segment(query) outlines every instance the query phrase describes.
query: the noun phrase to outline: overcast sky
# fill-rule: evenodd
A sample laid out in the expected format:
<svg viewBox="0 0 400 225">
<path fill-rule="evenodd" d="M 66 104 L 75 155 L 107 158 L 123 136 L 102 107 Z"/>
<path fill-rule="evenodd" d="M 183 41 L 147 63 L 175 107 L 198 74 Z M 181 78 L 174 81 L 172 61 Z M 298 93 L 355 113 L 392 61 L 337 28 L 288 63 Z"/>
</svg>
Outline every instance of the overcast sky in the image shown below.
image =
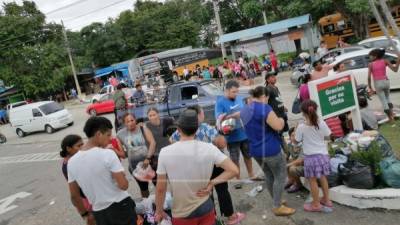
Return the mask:
<svg viewBox="0 0 400 225">
<path fill-rule="evenodd" d="M 132 10 L 135 0 L 33 0 L 41 11 L 46 14 L 47 21 L 49 22 L 53 21 L 59 24 L 62 19 L 67 28 L 73 30 L 80 30 L 81 28 L 94 22 L 105 22 L 109 18 L 115 18 L 123 11 L 128 10 Z M 13 2 L 22 3 L 22 0 L 0 0 L 1 3 L 6 2 Z M 67 7 L 63 9 L 59 8 Z"/>
</svg>

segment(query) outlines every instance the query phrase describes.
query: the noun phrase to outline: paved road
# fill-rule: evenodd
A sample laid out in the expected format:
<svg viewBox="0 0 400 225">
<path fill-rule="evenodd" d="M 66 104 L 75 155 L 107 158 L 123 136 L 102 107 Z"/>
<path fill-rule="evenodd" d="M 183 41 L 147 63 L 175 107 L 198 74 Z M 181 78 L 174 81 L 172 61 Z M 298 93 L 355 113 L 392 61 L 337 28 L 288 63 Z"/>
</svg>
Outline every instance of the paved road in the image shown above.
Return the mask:
<svg viewBox="0 0 400 225">
<path fill-rule="evenodd" d="M 71 127 L 60 130 L 53 134 L 39 133 L 32 134 L 24 138 L 18 138 L 10 126 L 0 126 L 0 131 L 8 137 L 8 143 L 0 146 L 0 225 L 67 225 L 84 224 L 70 203 L 66 183 L 61 174 L 61 164 L 58 155 L 60 141 L 66 134 L 75 133 L 83 136 L 82 128 L 85 120 L 89 117 L 84 112 L 85 105 L 67 106 L 75 118 L 75 124 Z M 272 216 L 269 210 L 271 200 L 265 190 L 255 198 L 251 198 L 244 194 L 257 184 L 246 184 L 242 190 L 231 189 L 236 209 L 246 212 L 249 217 L 241 224 L 262 225 L 266 224 L 275 225 L 281 224 L 296 225 L 337 225 L 341 224 L 348 225 L 364 224 L 373 225 L 390 225 L 397 224 L 400 217 L 400 212 L 381 210 L 359 210 L 335 204 L 335 212 L 327 215 L 304 213 L 301 208 L 308 193 L 287 195 L 286 198 L 291 206 L 298 210 L 297 214 L 289 218 L 280 218 Z M 285 101 L 289 107 L 296 93 L 296 89 L 288 83 L 288 74 L 281 74 L 279 78 L 279 86 Z M 129 177 L 131 181 L 129 192 L 135 197 L 139 196 L 138 188 L 134 181 Z M 394 103 L 400 103 L 400 92 L 393 93 Z M 374 100 L 373 107 L 379 109 L 379 104 Z M 290 115 L 291 119 L 295 120 L 300 117 Z M 265 212 L 267 220 L 261 219 Z M 111 114 L 105 116 L 112 119 Z"/>
</svg>

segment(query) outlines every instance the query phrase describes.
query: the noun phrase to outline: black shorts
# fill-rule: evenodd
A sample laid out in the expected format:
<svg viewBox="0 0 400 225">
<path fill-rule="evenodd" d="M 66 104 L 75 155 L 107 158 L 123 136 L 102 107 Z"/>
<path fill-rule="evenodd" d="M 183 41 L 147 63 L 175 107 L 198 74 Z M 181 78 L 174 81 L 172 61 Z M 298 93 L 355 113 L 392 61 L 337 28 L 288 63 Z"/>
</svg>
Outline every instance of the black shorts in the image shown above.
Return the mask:
<svg viewBox="0 0 400 225">
<path fill-rule="evenodd" d="M 95 218 L 96 224 L 97 225 L 136 225 L 137 217 L 135 210 L 135 204 L 131 197 L 126 198 L 120 202 L 116 203 L 114 203 L 107 208 L 99 211 L 93 211 L 93 214 Z"/>
</svg>

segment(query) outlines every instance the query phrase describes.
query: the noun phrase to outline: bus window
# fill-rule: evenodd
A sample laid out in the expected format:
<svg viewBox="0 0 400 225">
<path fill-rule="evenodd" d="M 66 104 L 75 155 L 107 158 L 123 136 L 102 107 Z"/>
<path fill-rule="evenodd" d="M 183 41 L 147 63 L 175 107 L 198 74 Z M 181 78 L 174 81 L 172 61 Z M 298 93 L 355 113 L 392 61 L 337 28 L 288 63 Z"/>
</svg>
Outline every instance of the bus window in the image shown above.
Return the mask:
<svg viewBox="0 0 400 225">
<path fill-rule="evenodd" d="M 337 29 L 340 30 L 344 30 L 345 28 L 345 24 L 344 20 L 340 20 L 342 21 L 338 21 L 337 24 Z"/>
<path fill-rule="evenodd" d="M 335 29 L 334 24 L 330 24 L 323 27 L 324 34 L 325 33 L 326 34 L 327 33 L 331 33 L 335 31 Z"/>
</svg>

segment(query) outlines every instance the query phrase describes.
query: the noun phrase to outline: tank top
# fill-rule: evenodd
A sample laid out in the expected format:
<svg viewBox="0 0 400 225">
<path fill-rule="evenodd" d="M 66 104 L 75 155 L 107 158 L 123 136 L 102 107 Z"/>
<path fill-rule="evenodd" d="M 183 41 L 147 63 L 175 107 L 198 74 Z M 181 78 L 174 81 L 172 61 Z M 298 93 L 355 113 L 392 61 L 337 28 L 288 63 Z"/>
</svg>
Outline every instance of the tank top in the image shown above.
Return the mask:
<svg viewBox="0 0 400 225">
<path fill-rule="evenodd" d="M 372 76 L 375 81 L 378 80 L 387 80 L 386 71 L 386 65 L 385 61 L 386 60 L 380 59 L 372 62 L 371 67 Z"/>
</svg>

